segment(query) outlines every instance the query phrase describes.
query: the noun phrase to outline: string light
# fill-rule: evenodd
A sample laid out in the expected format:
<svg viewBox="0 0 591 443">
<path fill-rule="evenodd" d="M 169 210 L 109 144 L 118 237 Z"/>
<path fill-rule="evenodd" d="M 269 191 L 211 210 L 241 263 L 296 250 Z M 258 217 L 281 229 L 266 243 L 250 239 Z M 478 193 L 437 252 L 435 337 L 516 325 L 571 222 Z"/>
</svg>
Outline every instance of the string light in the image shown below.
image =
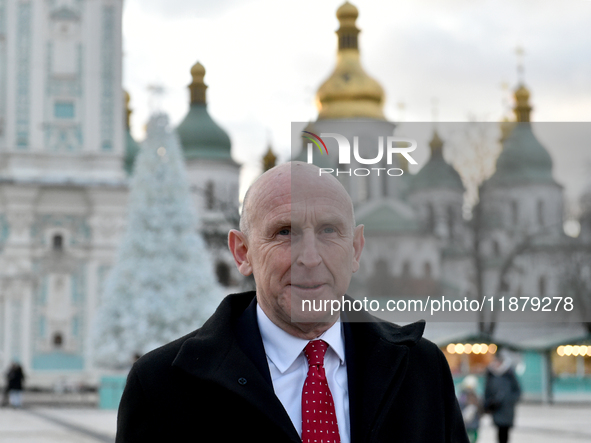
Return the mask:
<svg viewBox="0 0 591 443">
<path fill-rule="evenodd" d="M 449 354 L 472 354 L 483 355 L 488 353 L 493 354 L 496 352 L 497 348 L 496 344 L 490 344 L 480 343 L 472 344 L 468 343 L 464 344 L 460 343 L 451 343 L 447 345 L 446 350 Z"/>
<path fill-rule="evenodd" d="M 591 357 L 591 345 L 561 345 L 556 348 L 557 355 L 561 357 L 566 356 L 587 356 Z"/>
</svg>

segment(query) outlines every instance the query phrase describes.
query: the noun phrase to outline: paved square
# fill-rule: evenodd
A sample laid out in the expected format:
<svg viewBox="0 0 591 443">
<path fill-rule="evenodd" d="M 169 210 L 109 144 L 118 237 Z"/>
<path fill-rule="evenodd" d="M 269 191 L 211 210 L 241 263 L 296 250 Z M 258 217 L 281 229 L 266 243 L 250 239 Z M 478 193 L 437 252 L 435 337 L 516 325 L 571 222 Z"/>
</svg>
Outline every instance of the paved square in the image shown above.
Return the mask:
<svg viewBox="0 0 591 443">
<path fill-rule="evenodd" d="M 16 410 L 4 408 L 0 409 L 0 442 L 5 443 L 114 443 L 116 428 L 116 411 L 108 411 L 89 408 L 85 409 L 38 407 L 20 410 Z M 521 405 L 517 408 L 516 425 L 511 434 L 510 443 L 579 443 L 591 441 L 591 429 L 588 425 L 591 415 L 591 405 L 556 406 L 534 405 Z M 485 416 L 482 421 L 478 443 L 496 443 L 496 431 L 489 416 Z"/>
</svg>

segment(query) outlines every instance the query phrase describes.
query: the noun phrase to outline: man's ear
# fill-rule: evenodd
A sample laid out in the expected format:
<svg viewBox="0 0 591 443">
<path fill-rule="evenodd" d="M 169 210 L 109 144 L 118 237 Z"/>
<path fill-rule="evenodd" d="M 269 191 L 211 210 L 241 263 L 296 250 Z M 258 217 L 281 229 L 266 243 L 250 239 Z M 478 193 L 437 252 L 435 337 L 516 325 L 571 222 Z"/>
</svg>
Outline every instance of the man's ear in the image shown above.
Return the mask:
<svg viewBox="0 0 591 443">
<path fill-rule="evenodd" d="M 363 236 L 364 229 L 364 225 L 359 225 L 354 229 L 353 246 L 354 250 L 353 263 L 353 273 L 357 272 L 359 268 L 360 264 L 360 259 L 365 242 L 364 235 Z"/>
<path fill-rule="evenodd" d="M 239 271 L 242 275 L 247 276 L 252 273 L 252 267 L 248 253 L 248 243 L 245 235 L 240 231 L 232 229 L 228 235 L 228 245 Z"/>
</svg>

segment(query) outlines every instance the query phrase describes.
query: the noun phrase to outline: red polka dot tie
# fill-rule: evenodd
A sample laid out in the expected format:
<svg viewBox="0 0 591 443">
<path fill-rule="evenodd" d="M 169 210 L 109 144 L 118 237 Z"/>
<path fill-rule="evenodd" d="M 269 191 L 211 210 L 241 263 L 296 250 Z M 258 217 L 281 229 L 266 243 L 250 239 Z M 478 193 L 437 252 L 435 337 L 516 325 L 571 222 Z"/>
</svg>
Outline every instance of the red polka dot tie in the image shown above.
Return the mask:
<svg viewBox="0 0 591 443">
<path fill-rule="evenodd" d="M 304 350 L 309 366 L 307 377 L 305 381 L 302 393 L 302 443 L 340 443 L 340 439 L 333 398 L 327 382 L 324 366 L 324 357 L 329 345 L 320 339 L 308 343 Z"/>
</svg>

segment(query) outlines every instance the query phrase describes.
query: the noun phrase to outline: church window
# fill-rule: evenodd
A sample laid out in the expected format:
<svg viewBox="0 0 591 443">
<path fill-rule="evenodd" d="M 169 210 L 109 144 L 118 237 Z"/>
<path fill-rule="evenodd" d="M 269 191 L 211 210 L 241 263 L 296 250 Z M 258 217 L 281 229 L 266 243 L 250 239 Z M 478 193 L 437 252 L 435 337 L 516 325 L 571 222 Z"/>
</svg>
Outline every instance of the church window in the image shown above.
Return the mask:
<svg viewBox="0 0 591 443">
<path fill-rule="evenodd" d="M 435 214 L 433 206 L 431 203 L 427 204 L 427 226 L 428 232 L 434 232 L 435 228 Z"/>
<path fill-rule="evenodd" d="M 216 274 L 218 281 L 222 286 L 226 287 L 230 286 L 230 269 L 228 265 L 226 263 L 222 262 L 218 262 L 216 266 Z"/>
<path fill-rule="evenodd" d="M 511 203 L 511 216 L 512 224 L 514 224 L 514 225 L 518 223 L 518 205 L 517 201 L 513 200 Z"/>
<path fill-rule="evenodd" d="M 403 262 L 402 275 L 404 277 L 410 277 L 411 272 L 410 267 L 410 262 L 408 261 Z"/>
<path fill-rule="evenodd" d="M 538 282 L 538 289 L 539 295 L 540 297 L 544 297 L 546 294 L 547 289 L 546 286 L 546 277 L 544 276 L 540 276 Z"/>
<path fill-rule="evenodd" d="M 63 337 L 61 333 L 62 332 L 57 332 L 53 334 L 53 338 L 52 340 L 54 348 L 61 348 L 63 344 Z"/>
<path fill-rule="evenodd" d="M 368 281 L 368 288 L 371 293 L 380 296 L 386 296 L 392 293 L 392 289 L 396 285 L 390 271 L 388 262 L 385 258 L 380 258 L 374 262 L 374 269 L 372 274 Z"/>
<path fill-rule="evenodd" d="M 208 210 L 212 210 L 214 208 L 215 204 L 214 184 L 212 181 L 208 181 L 206 184 L 205 196 L 206 200 L 206 207 Z"/>
<path fill-rule="evenodd" d="M 538 223 L 540 226 L 544 226 L 544 202 L 541 200 L 540 199 L 537 203 L 537 215 Z"/>
<path fill-rule="evenodd" d="M 56 102 L 54 105 L 54 114 L 55 118 L 64 119 L 74 119 L 74 103 L 70 102 Z"/>
<path fill-rule="evenodd" d="M 453 238 L 454 236 L 454 211 L 452 206 L 447 207 L 447 216 L 448 232 L 449 238 Z"/>
<path fill-rule="evenodd" d="M 61 234 L 57 234 L 53 236 L 52 241 L 52 249 L 55 251 L 62 251 L 63 249 L 63 237 Z"/>
</svg>

